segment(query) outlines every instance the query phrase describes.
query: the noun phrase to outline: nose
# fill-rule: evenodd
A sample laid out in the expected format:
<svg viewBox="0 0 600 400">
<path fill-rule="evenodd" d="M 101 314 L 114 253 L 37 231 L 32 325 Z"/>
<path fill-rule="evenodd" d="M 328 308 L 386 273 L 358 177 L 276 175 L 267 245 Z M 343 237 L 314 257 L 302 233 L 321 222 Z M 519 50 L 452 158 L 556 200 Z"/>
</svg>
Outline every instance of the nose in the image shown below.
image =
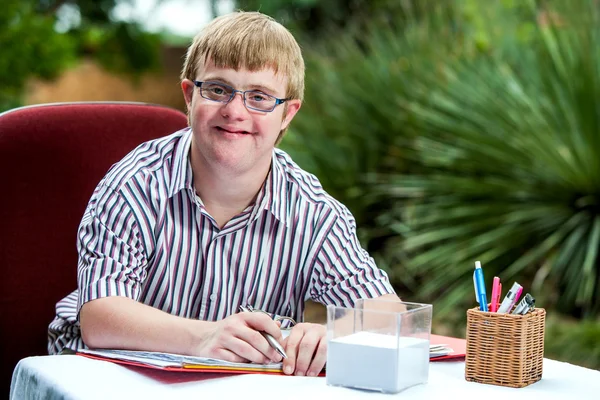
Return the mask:
<svg viewBox="0 0 600 400">
<path fill-rule="evenodd" d="M 244 95 L 242 92 L 236 91 L 232 99 L 222 108 L 224 117 L 228 117 L 234 119 L 242 119 L 249 113 L 244 103 Z"/>
</svg>

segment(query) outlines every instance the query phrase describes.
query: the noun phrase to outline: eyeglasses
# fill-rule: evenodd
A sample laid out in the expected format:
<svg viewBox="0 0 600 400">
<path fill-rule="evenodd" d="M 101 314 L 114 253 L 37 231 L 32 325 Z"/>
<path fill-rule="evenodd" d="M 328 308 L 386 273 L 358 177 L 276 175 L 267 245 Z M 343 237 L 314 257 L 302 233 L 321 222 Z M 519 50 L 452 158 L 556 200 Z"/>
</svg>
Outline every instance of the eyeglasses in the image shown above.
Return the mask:
<svg viewBox="0 0 600 400">
<path fill-rule="evenodd" d="M 241 93 L 244 103 L 247 108 L 263 112 L 272 112 L 276 106 L 283 103 L 290 98 L 280 99 L 257 90 L 252 90 L 242 91 L 225 84 L 217 82 L 209 82 L 197 81 L 193 80 L 194 85 L 200 89 L 200 93 L 203 98 L 213 101 L 221 102 L 227 104 L 233 99 L 236 93 Z"/>
</svg>

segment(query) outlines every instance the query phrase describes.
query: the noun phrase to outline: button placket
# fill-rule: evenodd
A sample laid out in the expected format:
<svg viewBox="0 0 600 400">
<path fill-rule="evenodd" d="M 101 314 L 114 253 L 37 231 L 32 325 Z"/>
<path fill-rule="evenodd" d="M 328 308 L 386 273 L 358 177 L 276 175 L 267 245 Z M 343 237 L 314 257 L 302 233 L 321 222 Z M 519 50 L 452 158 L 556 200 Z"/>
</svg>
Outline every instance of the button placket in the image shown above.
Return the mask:
<svg viewBox="0 0 600 400">
<path fill-rule="evenodd" d="M 207 303 L 213 303 L 217 297 L 216 293 L 208 294 L 214 291 L 216 287 L 220 286 L 220 282 L 222 278 L 220 271 L 220 266 L 215 264 L 215 246 L 218 245 L 219 236 L 217 233 L 213 238 L 208 246 L 206 253 L 206 259 L 205 266 L 207 278 L 205 282 L 215 282 L 210 286 L 206 283 L 202 293 L 202 299 L 205 299 L 201 303 L 200 314 L 203 318 L 207 316 L 207 308 L 211 308 L 213 307 Z"/>
</svg>

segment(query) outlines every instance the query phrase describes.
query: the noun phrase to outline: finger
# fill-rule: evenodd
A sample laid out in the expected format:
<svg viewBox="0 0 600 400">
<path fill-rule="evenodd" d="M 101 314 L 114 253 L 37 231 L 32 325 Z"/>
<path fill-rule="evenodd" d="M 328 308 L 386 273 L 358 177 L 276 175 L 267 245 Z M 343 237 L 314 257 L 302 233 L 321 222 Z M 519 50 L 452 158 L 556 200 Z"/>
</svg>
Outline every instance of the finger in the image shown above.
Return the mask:
<svg viewBox="0 0 600 400">
<path fill-rule="evenodd" d="M 307 372 L 307 376 L 317 376 L 323 369 L 326 363 L 327 357 L 327 342 L 325 337 L 321 337 L 319 344 L 315 352 L 313 359 Z"/>
<path fill-rule="evenodd" d="M 303 337 L 304 333 L 302 326 L 295 326 L 291 331 L 288 337 L 286 338 L 285 349 L 287 357 L 283 361 L 283 369 L 284 373 L 289 375 L 293 374 L 296 368 L 296 361 L 298 353 L 298 348 Z"/>
<path fill-rule="evenodd" d="M 276 355 L 275 358 L 270 357 L 273 361 L 278 362 L 282 361 L 283 357 L 283 354 L 285 354 L 285 351 L 281 343 L 276 340 L 276 339 L 269 335 L 264 332 L 260 332 L 261 335 L 266 339 L 269 344 L 270 348 L 274 350 Z"/>
<path fill-rule="evenodd" d="M 304 376 L 307 372 L 320 341 L 321 336 L 317 330 L 312 329 L 307 331 L 306 331 L 299 345 L 298 350 L 297 358 L 296 360 L 295 375 L 300 376 Z"/>
<path fill-rule="evenodd" d="M 238 330 L 234 336 L 247 343 L 262 354 L 268 361 L 279 362 L 282 360 L 282 356 L 273 348 L 263 334 L 252 328 L 247 326 L 243 328 L 245 329 Z"/>
<path fill-rule="evenodd" d="M 236 362 L 241 363 L 248 362 L 248 360 L 238 355 L 227 349 L 221 348 L 217 350 L 211 355 L 211 357 L 231 362 Z"/>
<path fill-rule="evenodd" d="M 270 359 L 252 345 L 249 343 L 237 337 L 231 337 L 226 344 L 226 349 L 232 352 L 241 357 L 246 361 L 263 364 L 268 363 L 271 361 Z"/>
<path fill-rule="evenodd" d="M 246 325 L 257 331 L 262 331 L 268 333 L 276 339 L 281 343 L 282 339 L 281 331 L 279 325 L 272 319 L 267 314 L 259 312 L 253 313 L 243 313 L 243 317 Z"/>
</svg>

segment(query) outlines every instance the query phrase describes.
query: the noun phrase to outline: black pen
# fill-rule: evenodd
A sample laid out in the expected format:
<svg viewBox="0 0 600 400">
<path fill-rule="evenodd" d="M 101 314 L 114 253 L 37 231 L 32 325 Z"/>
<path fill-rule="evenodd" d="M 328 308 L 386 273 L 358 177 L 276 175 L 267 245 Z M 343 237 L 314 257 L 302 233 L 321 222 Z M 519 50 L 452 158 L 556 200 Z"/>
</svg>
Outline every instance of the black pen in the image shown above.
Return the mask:
<svg viewBox="0 0 600 400">
<path fill-rule="evenodd" d="M 512 314 L 517 314 L 524 315 L 535 307 L 535 300 L 528 292 L 515 308 Z"/>
</svg>

